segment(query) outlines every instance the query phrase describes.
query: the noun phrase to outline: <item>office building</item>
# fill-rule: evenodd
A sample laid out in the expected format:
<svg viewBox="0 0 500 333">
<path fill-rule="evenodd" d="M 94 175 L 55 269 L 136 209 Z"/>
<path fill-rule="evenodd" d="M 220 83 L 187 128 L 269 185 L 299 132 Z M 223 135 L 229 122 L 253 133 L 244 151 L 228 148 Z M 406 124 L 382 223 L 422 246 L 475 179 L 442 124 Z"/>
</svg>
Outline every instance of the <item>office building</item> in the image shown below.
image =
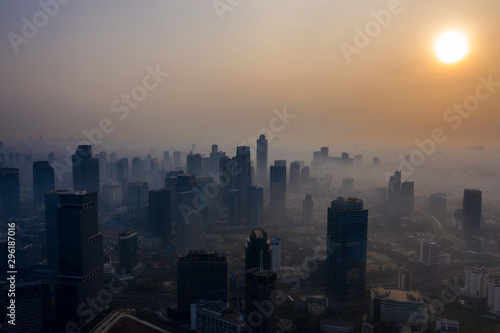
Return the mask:
<svg viewBox="0 0 500 333">
<path fill-rule="evenodd" d="M 228 259 L 226 255 L 215 252 L 197 251 L 190 251 L 188 254 L 179 256 L 177 263 L 177 307 L 179 320 L 186 323 L 190 322 L 191 304 L 198 304 L 202 299 L 206 302 L 212 302 L 227 303 L 229 294 L 228 287 Z"/>
<path fill-rule="evenodd" d="M 482 221 L 482 193 L 480 190 L 472 189 L 464 189 L 463 202 L 463 230 L 465 239 L 470 239 L 471 236 L 479 234 L 481 229 Z"/>
<path fill-rule="evenodd" d="M 459 329 L 460 327 L 459 322 L 455 320 L 450 320 L 443 318 L 437 317 L 436 320 L 436 326 L 435 328 L 437 333 L 459 333 Z"/>
<path fill-rule="evenodd" d="M 488 287 L 487 289 L 488 291 L 487 306 L 490 311 L 491 312 L 497 315 L 500 315 L 500 281 L 497 279 L 489 279 L 488 282 Z"/>
<path fill-rule="evenodd" d="M 314 218 L 313 216 L 314 206 L 314 202 L 311 195 L 308 193 L 303 201 L 303 222 L 307 224 L 312 223 Z"/>
<path fill-rule="evenodd" d="M 15 168 L 0 168 L 0 219 L 6 219 L 18 217 L 20 213 L 20 190 L 19 173 L 19 169 Z"/>
<path fill-rule="evenodd" d="M 234 160 L 227 156 L 222 156 L 219 161 L 219 175 L 220 197 L 220 205 L 224 207 L 229 208 L 231 204 L 230 198 L 229 194 L 232 189 L 236 188 L 235 177 L 234 177 L 238 168 Z"/>
<path fill-rule="evenodd" d="M 301 184 L 304 185 L 308 185 L 310 182 L 310 167 L 308 166 L 304 166 L 301 171 Z"/>
<path fill-rule="evenodd" d="M 388 203 L 391 207 L 396 207 L 399 205 L 399 201 L 401 190 L 401 171 L 397 170 L 394 175 L 390 177 L 388 184 L 388 192 L 387 190 L 388 195 L 387 199 Z"/>
<path fill-rule="evenodd" d="M 57 281 L 55 285 L 56 299 L 56 310 L 59 324 L 63 325 L 69 321 L 74 321 L 79 325 L 83 325 L 88 316 L 77 310 L 83 302 L 95 310 L 98 306 L 100 295 L 97 295 L 104 287 L 103 264 L 104 260 L 103 253 L 103 238 L 98 229 L 97 192 L 73 192 L 69 191 L 59 194 L 59 207 L 57 211 L 57 225 L 59 256 L 59 271 Z"/>
<path fill-rule="evenodd" d="M 138 262 L 138 237 L 137 233 L 130 229 L 125 229 L 119 233 L 120 269 L 121 275 L 127 275 L 131 273 L 136 266 Z"/>
<path fill-rule="evenodd" d="M 368 210 L 363 208 L 363 200 L 355 198 L 349 198 L 345 199 L 340 197 L 332 202 L 328 210 L 327 235 L 327 295 L 332 299 L 334 307 L 346 307 L 359 305 L 365 295 L 366 273 L 367 245 L 367 230 Z"/>
<path fill-rule="evenodd" d="M 413 270 L 408 268 L 403 267 L 399 269 L 398 274 L 398 288 L 401 289 L 405 289 L 409 290 L 413 289 Z"/>
<path fill-rule="evenodd" d="M 290 191 L 294 193 L 298 193 L 300 191 L 301 183 L 301 173 L 300 162 L 296 161 L 293 161 L 290 165 L 290 170 L 289 187 Z"/>
<path fill-rule="evenodd" d="M 72 155 L 73 184 L 73 190 L 78 191 L 99 192 L 100 188 L 100 174 L 99 159 L 93 158 L 91 145 L 79 145 L 74 155 Z"/>
<path fill-rule="evenodd" d="M 270 242 L 272 247 L 271 254 L 271 270 L 277 272 L 278 274 L 281 268 L 281 238 L 277 237 L 271 237 Z"/>
<path fill-rule="evenodd" d="M 272 266 L 272 246 L 269 238 L 267 234 L 268 233 L 261 229 L 254 229 L 250 231 L 247 239 L 245 247 L 245 271 L 255 267 L 260 268 L 264 270 L 271 270 Z"/>
<path fill-rule="evenodd" d="M 401 324 L 407 324 L 412 322 L 413 320 L 412 316 L 418 315 L 418 318 L 423 318 L 424 312 L 424 301 L 420 292 L 413 290 L 407 290 L 392 288 L 392 289 L 381 287 L 372 287 L 371 291 L 370 316 L 376 323 L 393 322 Z"/>
<path fill-rule="evenodd" d="M 248 226 L 259 227 L 263 225 L 264 198 L 263 188 L 258 186 L 248 186 L 248 215 L 247 224 Z"/>
<path fill-rule="evenodd" d="M 245 328 L 244 320 L 240 314 L 230 309 L 229 308 L 227 303 L 209 303 L 202 301 L 198 304 L 191 304 L 191 329 L 196 332 L 213 333 L 244 333 L 248 332 Z"/>
<path fill-rule="evenodd" d="M 275 161 L 275 165 L 270 167 L 270 210 L 271 214 L 274 219 L 284 219 L 286 215 L 286 161 Z M 284 166 L 282 162 L 284 162 Z"/>
<path fill-rule="evenodd" d="M 171 206 L 171 194 L 170 190 L 162 189 L 149 191 L 149 220 L 148 227 L 150 232 L 158 237 L 161 237 L 164 245 L 169 246 L 171 245 L 172 237 L 172 229 Z"/>
<path fill-rule="evenodd" d="M 276 302 L 277 298 L 277 273 L 273 271 L 265 270 L 264 271 L 258 268 L 253 268 L 246 271 L 245 278 L 245 321 L 249 329 L 256 333 L 276 333 L 278 329 L 278 325 L 277 306 Z"/>
<path fill-rule="evenodd" d="M 237 171 L 235 175 L 235 183 L 236 187 L 234 187 L 240 191 L 240 215 L 245 222 L 248 218 L 248 186 L 252 186 L 251 171 L 251 165 L 250 146 L 238 146 L 237 149 L 236 159 L 237 165 Z"/>
<path fill-rule="evenodd" d="M 186 160 L 186 166 L 187 174 L 198 175 L 198 176 L 202 174 L 202 158 L 200 154 L 195 154 L 191 153 L 187 155 Z"/>
<path fill-rule="evenodd" d="M 46 192 L 54 191 L 55 187 L 54 169 L 50 166 L 48 161 L 39 161 L 33 163 L 33 184 L 35 204 L 38 206 L 40 205 L 44 206 L 44 196 Z"/>
<path fill-rule="evenodd" d="M 488 284 L 489 272 L 488 268 L 482 266 L 478 266 L 472 267 L 466 266 L 464 269 L 465 273 L 464 294 L 469 297 L 479 299 L 483 299 L 488 297 Z"/>
<path fill-rule="evenodd" d="M 146 211 L 149 200 L 149 187 L 147 182 L 138 182 L 129 183 L 128 190 L 129 198 L 128 203 L 128 207 L 129 219 L 134 227 L 135 228 L 140 229 L 146 227 Z"/>
<path fill-rule="evenodd" d="M 413 213 L 414 207 L 414 182 L 410 182 L 406 181 L 401 184 L 400 210 L 400 212 L 405 215 L 407 215 Z"/>
<path fill-rule="evenodd" d="M 264 134 L 260 134 L 256 147 L 257 153 L 257 182 L 262 185 L 266 184 L 267 180 L 268 156 L 268 140 L 266 139 Z"/>
</svg>

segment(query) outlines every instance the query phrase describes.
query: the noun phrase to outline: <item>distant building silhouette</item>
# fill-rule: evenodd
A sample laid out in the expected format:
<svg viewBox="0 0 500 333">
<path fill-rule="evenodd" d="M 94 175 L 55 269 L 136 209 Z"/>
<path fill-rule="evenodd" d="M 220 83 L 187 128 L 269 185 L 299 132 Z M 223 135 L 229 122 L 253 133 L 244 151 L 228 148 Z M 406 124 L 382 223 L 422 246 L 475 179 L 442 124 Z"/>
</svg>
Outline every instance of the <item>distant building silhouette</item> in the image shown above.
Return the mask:
<svg viewBox="0 0 500 333">
<path fill-rule="evenodd" d="M 158 237 L 161 237 L 164 245 L 169 246 L 171 245 L 172 235 L 171 201 L 171 194 L 170 190 L 162 189 L 149 191 L 149 220 L 148 227 L 151 233 Z"/>
<path fill-rule="evenodd" d="M 480 233 L 482 222 L 482 194 L 480 190 L 474 189 L 464 189 L 463 202 L 463 230 L 465 239 L 470 239 L 472 236 Z"/>
<path fill-rule="evenodd" d="M 388 196 L 388 204 L 393 207 L 398 207 L 399 203 L 400 196 L 401 190 L 401 171 L 397 170 L 394 175 L 390 177 L 390 179 L 388 183 L 388 192 L 387 190 Z"/>
<path fill-rule="evenodd" d="M 328 211 L 327 234 L 327 295 L 332 298 L 333 306 L 337 308 L 340 307 L 359 306 L 365 295 L 366 273 L 367 241 L 367 229 L 368 211 L 363 208 L 363 200 L 355 198 L 339 198 L 332 201 Z"/>
<path fill-rule="evenodd" d="M 73 181 L 73 188 L 75 191 L 79 191 L 100 192 L 100 180 L 99 161 L 97 158 L 93 158 L 91 145 L 79 145 L 74 155 L 72 155 Z"/>
<path fill-rule="evenodd" d="M 178 316 L 180 321 L 186 323 L 190 322 L 191 304 L 198 304 L 202 299 L 206 302 L 214 302 L 227 303 L 229 294 L 228 287 L 228 259 L 226 255 L 215 252 L 196 251 L 192 251 L 185 255 L 180 255 L 177 261 L 177 304 Z"/>
<path fill-rule="evenodd" d="M 312 223 L 313 221 L 314 202 L 311 195 L 308 193 L 303 201 L 303 222 L 307 224 Z"/>
<path fill-rule="evenodd" d="M 430 213 L 432 214 L 439 219 L 444 219 L 446 214 L 446 194 L 439 193 L 435 193 L 430 195 L 429 206 Z"/>
<path fill-rule="evenodd" d="M 20 213 L 20 190 L 19 173 L 19 169 L 15 168 L 0 168 L 0 219 L 6 219 L 11 218 L 18 217 Z"/>
<path fill-rule="evenodd" d="M 414 182 L 413 182 L 406 181 L 402 183 L 401 187 L 400 208 L 401 209 L 399 209 L 402 214 L 407 215 L 413 213 L 414 209 Z"/>
<path fill-rule="evenodd" d="M 264 184 L 267 182 L 267 178 L 268 170 L 267 172 L 268 164 L 268 140 L 266 139 L 264 134 L 260 134 L 258 141 L 257 139 L 257 144 L 256 148 L 257 152 L 257 182 L 260 184 Z"/>
<path fill-rule="evenodd" d="M 296 161 L 293 161 L 290 165 L 290 172 L 289 185 L 290 191 L 294 193 L 298 193 L 300 191 L 301 183 L 301 173 L 300 162 Z"/>
<path fill-rule="evenodd" d="M 242 217 L 245 222 L 248 218 L 248 186 L 252 186 L 251 169 L 251 163 L 250 146 L 238 146 L 237 149 L 236 159 L 238 167 L 238 171 L 235 175 L 235 183 L 236 187 L 234 187 L 240 191 L 240 213 Z"/>
<path fill-rule="evenodd" d="M 245 319 L 248 328 L 252 328 L 252 332 L 259 333 L 275 333 L 278 331 L 277 300 L 277 272 L 267 270 L 263 271 L 258 268 L 254 268 L 246 271 L 245 278 Z"/>
<path fill-rule="evenodd" d="M 186 160 L 186 168 L 187 174 L 200 175 L 202 174 L 202 158 L 200 154 L 195 154 L 191 153 L 187 155 Z"/>
<path fill-rule="evenodd" d="M 263 188 L 258 186 L 248 186 L 248 217 L 247 224 L 248 226 L 259 227 L 263 225 L 264 198 L 263 193 Z"/>
<path fill-rule="evenodd" d="M 55 187 L 54 169 L 50 166 L 48 161 L 39 161 L 33 163 L 33 184 L 35 203 L 37 205 L 44 205 L 44 196 L 46 192 L 54 191 Z"/>
<path fill-rule="evenodd" d="M 138 263 L 138 234 L 131 229 L 125 229 L 119 233 L 120 269 L 122 275 L 130 274 Z"/>
<path fill-rule="evenodd" d="M 148 196 L 149 194 L 149 188 L 147 182 L 138 182 L 129 183 L 128 192 L 129 196 L 128 205 L 129 220 L 134 227 L 138 229 L 146 227 L 147 216 L 146 212 L 150 210 L 147 207 L 149 200 Z"/>
<path fill-rule="evenodd" d="M 278 160 L 280 161 L 275 161 L 275 165 L 270 167 L 270 209 L 272 217 L 276 219 L 284 219 L 286 214 L 286 161 L 282 161 Z"/>
<path fill-rule="evenodd" d="M 247 239 L 245 247 L 245 272 L 254 267 L 261 268 L 264 270 L 270 270 L 272 263 L 272 246 L 269 238 L 267 234 L 268 233 L 261 229 L 254 229 L 250 231 Z"/>
<path fill-rule="evenodd" d="M 271 256 L 271 270 L 276 271 L 278 274 L 281 268 L 281 238 L 277 237 L 271 237 L 270 242 L 272 247 Z"/>
<path fill-rule="evenodd" d="M 95 310 L 99 307 L 99 293 L 104 287 L 103 264 L 104 260 L 103 253 L 103 239 L 98 229 L 97 192 L 69 192 L 59 194 L 59 206 L 57 213 L 59 260 L 59 275 L 55 285 L 56 299 L 56 311 L 59 323 L 64 325 L 71 320 L 80 325 L 84 324 L 84 320 L 88 319 L 84 313 L 76 311 L 82 304 L 86 304 Z"/>
</svg>

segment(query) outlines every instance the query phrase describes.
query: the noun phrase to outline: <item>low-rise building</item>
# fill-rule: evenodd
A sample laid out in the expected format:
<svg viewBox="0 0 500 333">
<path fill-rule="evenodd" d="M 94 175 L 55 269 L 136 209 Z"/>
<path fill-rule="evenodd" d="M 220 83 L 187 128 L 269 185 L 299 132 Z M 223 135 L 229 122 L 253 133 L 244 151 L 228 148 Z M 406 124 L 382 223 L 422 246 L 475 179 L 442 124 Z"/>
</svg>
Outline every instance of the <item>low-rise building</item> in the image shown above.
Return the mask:
<svg viewBox="0 0 500 333">
<path fill-rule="evenodd" d="M 393 322 L 405 324 L 411 322 L 413 318 L 423 315 L 424 309 L 424 304 L 422 296 L 419 291 L 400 289 L 395 288 L 391 289 L 382 287 L 372 287 L 371 292 L 370 317 L 376 322 Z"/>
</svg>

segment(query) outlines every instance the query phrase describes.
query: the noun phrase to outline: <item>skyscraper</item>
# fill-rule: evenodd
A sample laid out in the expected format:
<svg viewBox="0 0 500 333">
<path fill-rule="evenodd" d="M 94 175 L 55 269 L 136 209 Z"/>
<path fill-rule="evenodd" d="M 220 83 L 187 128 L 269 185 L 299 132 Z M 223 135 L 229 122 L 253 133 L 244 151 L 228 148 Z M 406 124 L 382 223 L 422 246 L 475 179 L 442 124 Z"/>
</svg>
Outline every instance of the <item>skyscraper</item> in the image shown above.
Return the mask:
<svg viewBox="0 0 500 333">
<path fill-rule="evenodd" d="M 247 225 L 249 226 L 258 227 L 262 226 L 263 222 L 264 198 L 263 195 L 263 188 L 258 186 L 248 186 L 248 216 Z"/>
<path fill-rule="evenodd" d="M 301 171 L 301 185 L 305 185 L 309 184 L 310 180 L 310 167 L 308 166 L 304 166 Z"/>
<path fill-rule="evenodd" d="M 137 233 L 130 229 L 125 229 L 119 233 L 119 240 L 120 262 L 121 275 L 130 274 L 134 268 L 137 264 L 138 260 L 137 249 L 138 248 L 137 241 Z"/>
<path fill-rule="evenodd" d="M 58 316 L 58 322 L 63 325 L 70 320 L 82 325 L 88 319 L 86 313 L 78 310 L 82 304 L 86 304 L 95 310 L 99 307 L 99 292 L 104 288 L 103 265 L 103 239 L 98 229 L 97 192 L 73 192 L 69 191 L 59 194 L 59 207 L 57 211 L 57 215 L 59 258 L 59 275 L 55 286 L 56 296 L 56 312 Z"/>
<path fill-rule="evenodd" d="M 236 187 L 240 192 L 240 210 L 241 216 L 243 220 L 247 220 L 248 216 L 248 186 L 252 185 L 251 172 L 251 165 L 250 146 L 238 146 L 237 149 L 236 159 L 238 167 L 238 171 L 235 176 L 236 178 Z"/>
<path fill-rule="evenodd" d="M 171 246 L 172 230 L 171 205 L 171 194 L 170 190 L 162 189 L 149 191 L 149 221 L 148 226 L 150 231 L 157 236 L 161 237 L 164 245 Z"/>
<path fill-rule="evenodd" d="M 463 202 L 463 230 L 465 239 L 470 239 L 471 236 L 479 234 L 482 224 L 482 191 L 475 189 L 464 189 Z"/>
<path fill-rule="evenodd" d="M 303 201 L 303 222 L 306 223 L 312 223 L 313 221 L 313 217 L 314 203 L 311 195 L 308 193 Z"/>
<path fill-rule="evenodd" d="M 257 153 L 256 151 L 257 157 L 257 178 L 258 178 L 257 182 L 262 185 L 266 183 L 267 179 L 268 157 L 268 140 L 266 139 L 264 134 L 260 134 L 256 147 Z"/>
<path fill-rule="evenodd" d="M 301 171 L 300 162 L 296 161 L 293 161 L 290 165 L 290 172 L 289 187 L 291 192 L 297 193 L 300 191 L 301 183 Z"/>
<path fill-rule="evenodd" d="M 414 209 L 414 182 L 410 182 L 406 181 L 401 184 L 400 212 L 406 215 L 407 215 L 412 213 Z"/>
<path fill-rule="evenodd" d="M 387 200 L 389 205 L 393 207 L 397 207 L 399 203 L 401 188 L 401 171 L 397 170 L 394 175 L 390 177 L 388 184 L 388 195 Z"/>
<path fill-rule="evenodd" d="M 178 168 L 182 166 L 181 163 L 181 152 L 179 151 L 174 151 L 173 154 L 173 162 L 174 168 Z M 176 171 L 178 170 L 176 169 L 175 169 Z"/>
<path fill-rule="evenodd" d="M 363 200 L 355 198 L 339 198 L 332 201 L 328 211 L 327 234 L 327 295 L 332 298 L 334 307 L 347 307 L 360 305 L 365 295 L 366 273 L 367 229 L 368 211 L 363 208 Z"/>
<path fill-rule="evenodd" d="M 276 333 L 278 329 L 277 302 L 277 273 L 273 271 L 267 270 L 262 271 L 258 268 L 254 268 L 246 271 L 245 278 L 245 322 L 252 332 L 259 333 Z"/>
<path fill-rule="evenodd" d="M 99 160 L 92 157 L 92 145 L 79 145 L 74 155 L 72 155 L 73 181 L 73 189 L 76 191 L 80 191 L 99 192 L 100 188 L 99 167 Z"/>
<path fill-rule="evenodd" d="M 433 193 L 435 194 L 431 194 L 429 204 L 429 209 L 431 213 L 432 214 L 436 217 L 440 219 L 444 218 L 446 214 L 446 194 L 438 193 Z"/>
<path fill-rule="evenodd" d="M 250 231 L 247 239 L 245 247 L 245 272 L 254 267 L 261 268 L 264 270 L 270 270 L 272 262 L 272 247 L 266 231 L 259 229 L 254 229 Z"/>
<path fill-rule="evenodd" d="M 281 161 L 275 161 L 275 165 L 270 167 L 270 207 L 271 215 L 276 219 L 283 219 L 286 214 L 286 161 L 284 166 Z"/>
<path fill-rule="evenodd" d="M 191 153 L 187 155 L 186 160 L 186 166 L 187 174 L 200 175 L 202 174 L 202 158 L 200 154 L 195 154 Z"/>
<path fill-rule="evenodd" d="M 271 260 L 271 270 L 272 270 L 278 273 L 280 271 L 281 267 L 281 238 L 277 237 L 273 237 L 270 239 L 270 243 L 272 247 Z"/>
<path fill-rule="evenodd" d="M 226 255 L 215 252 L 197 251 L 191 251 L 186 255 L 180 255 L 177 261 L 177 305 L 179 320 L 182 322 L 189 322 L 190 318 L 191 304 L 197 304 L 200 300 L 227 303 L 229 294 L 228 287 L 228 259 Z"/>
<path fill-rule="evenodd" d="M 0 219 L 4 219 L 16 217 L 20 214 L 20 190 L 19 173 L 19 169 L 15 168 L 0 168 Z"/>
<path fill-rule="evenodd" d="M 231 189 L 235 188 L 235 183 L 234 176 L 238 169 L 236 165 L 235 161 L 227 156 L 220 157 L 219 172 L 220 199 L 221 206 L 229 208 L 230 206 L 230 199 L 229 194 Z"/>
<path fill-rule="evenodd" d="M 48 161 L 39 161 L 33 163 L 33 185 L 34 191 L 35 205 L 44 204 L 44 194 L 47 192 L 54 191 L 55 187 L 54 169 L 50 166 Z"/>
<path fill-rule="evenodd" d="M 129 199 L 128 208 L 129 218 L 134 228 L 142 228 L 146 226 L 146 206 L 149 201 L 148 194 L 149 196 L 149 188 L 147 182 L 139 182 L 129 183 Z"/>
</svg>

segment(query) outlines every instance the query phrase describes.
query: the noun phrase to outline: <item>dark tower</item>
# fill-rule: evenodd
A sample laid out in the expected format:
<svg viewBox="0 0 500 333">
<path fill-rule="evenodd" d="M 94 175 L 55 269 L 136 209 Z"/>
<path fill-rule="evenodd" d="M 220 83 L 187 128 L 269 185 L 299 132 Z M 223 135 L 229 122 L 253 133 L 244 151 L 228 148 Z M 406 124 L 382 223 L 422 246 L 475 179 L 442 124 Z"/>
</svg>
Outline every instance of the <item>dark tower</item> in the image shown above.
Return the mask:
<svg viewBox="0 0 500 333">
<path fill-rule="evenodd" d="M 39 161 L 33 163 L 33 185 L 34 191 L 35 205 L 44 204 L 44 194 L 47 192 L 54 191 L 55 187 L 54 169 L 50 166 L 48 161 Z"/>
<path fill-rule="evenodd" d="M 251 164 L 250 147 L 246 146 L 238 146 L 237 149 L 236 159 L 238 167 L 239 172 L 235 175 L 236 181 L 236 187 L 240 192 L 240 213 L 243 220 L 247 220 L 248 214 L 248 186 L 252 185 L 251 172 Z"/>
<path fill-rule="evenodd" d="M 328 208 L 327 237 L 327 295 L 332 298 L 334 307 L 347 307 L 360 305 L 365 295 L 366 273 L 367 231 L 367 227 L 368 211 L 363 208 L 363 200 L 355 198 L 339 198 L 331 202 L 331 207 Z"/>
<path fill-rule="evenodd" d="M 268 141 L 265 137 L 265 135 L 261 134 L 258 139 L 256 148 L 257 152 L 257 176 L 258 180 L 257 180 L 259 184 L 265 184 L 267 179 L 268 153 Z"/>
<path fill-rule="evenodd" d="M 121 275 L 130 274 L 134 268 L 137 264 L 138 260 L 137 249 L 138 249 L 137 238 L 137 233 L 130 229 L 125 229 L 119 233 L 119 240 L 120 262 Z"/>
<path fill-rule="evenodd" d="M 473 235 L 479 234 L 481 229 L 482 221 L 482 191 L 475 189 L 464 189 L 463 202 L 463 230 L 465 239 L 469 239 Z"/>
<path fill-rule="evenodd" d="M 275 161 L 275 165 L 270 167 L 270 205 L 271 215 L 276 219 L 283 219 L 286 214 L 286 161 L 285 165 L 281 165 L 281 161 Z"/>
<path fill-rule="evenodd" d="M 164 245 L 171 246 L 172 230 L 171 205 L 171 194 L 170 190 L 160 189 L 149 191 L 149 222 L 148 226 L 150 231 L 155 235 L 161 237 Z"/>
<path fill-rule="evenodd" d="M 225 254 L 220 254 L 216 252 L 192 251 L 185 255 L 178 256 L 177 265 L 177 305 L 179 320 L 186 323 L 190 321 L 191 304 L 200 302 L 200 300 L 227 303 L 229 294 L 228 289 L 228 259 Z"/>
<path fill-rule="evenodd" d="M 98 300 L 99 293 L 104 287 L 103 264 L 103 239 L 98 229 L 97 192 L 69 192 L 59 194 L 59 207 L 57 211 L 57 215 L 59 258 L 59 275 L 55 286 L 56 298 L 56 312 L 58 316 L 58 322 L 63 325 L 70 320 L 82 326 L 87 318 L 86 312 L 78 311 L 83 303 L 95 309 L 100 307 Z"/>
<path fill-rule="evenodd" d="M 246 242 L 245 249 L 245 271 L 255 267 L 260 268 L 264 270 L 271 270 L 271 266 L 272 262 L 271 258 L 272 254 L 272 247 L 270 241 L 267 234 L 264 230 L 260 229 L 253 229 L 249 234 Z"/>
<path fill-rule="evenodd" d="M 248 327 L 251 328 L 251 332 L 260 333 L 276 333 L 278 329 L 277 302 L 277 273 L 269 270 L 263 271 L 258 268 L 254 268 L 246 271 L 245 278 L 245 321 Z"/>
<path fill-rule="evenodd" d="M 4 219 L 16 217 L 20 214 L 20 190 L 19 173 L 19 169 L 15 168 L 0 168 L 0 219 Z"/>
<path fill-rule="evenodd" d="M 313 222 L 313 218 L 314 202 L 311 195 L 308 193 L 303 201 L 303 222 L 307 224 L 308 224 Z"/>
<path fill-rule="evenodd" d="M 76 191 L 80 191 L 99 192 L 100 188 L 99 177 L 99 160 L 92 157 L 92 146 L 88 145 L 79 145 L 74 155 L 72 155 L 73 179 L 73 189 Z"/>
<path fill-rule="evenodd" d="M 414 182 L 410 182 L 406 181 L 402 183 L 401 188 L 400 210 L 403 214 L 407 215 L 412 213 L 414 209 Z"/>
<path fill-rule="evenodd" d="M 248 222 L 248 226 L 258 227 L 262 226 L 263 222 L 264 199 L 263 194 L 263 188 L 258 186 L 248 186 Z"/>
<path fill-rule="evenodd" d="M 300 191 L 301 181 L 301 175 L 300 162 L 296 161 L 293 161 L 290 165 L 290 170 L 289 187 L 291 192 L 297 193 Z"/>
</svg>

